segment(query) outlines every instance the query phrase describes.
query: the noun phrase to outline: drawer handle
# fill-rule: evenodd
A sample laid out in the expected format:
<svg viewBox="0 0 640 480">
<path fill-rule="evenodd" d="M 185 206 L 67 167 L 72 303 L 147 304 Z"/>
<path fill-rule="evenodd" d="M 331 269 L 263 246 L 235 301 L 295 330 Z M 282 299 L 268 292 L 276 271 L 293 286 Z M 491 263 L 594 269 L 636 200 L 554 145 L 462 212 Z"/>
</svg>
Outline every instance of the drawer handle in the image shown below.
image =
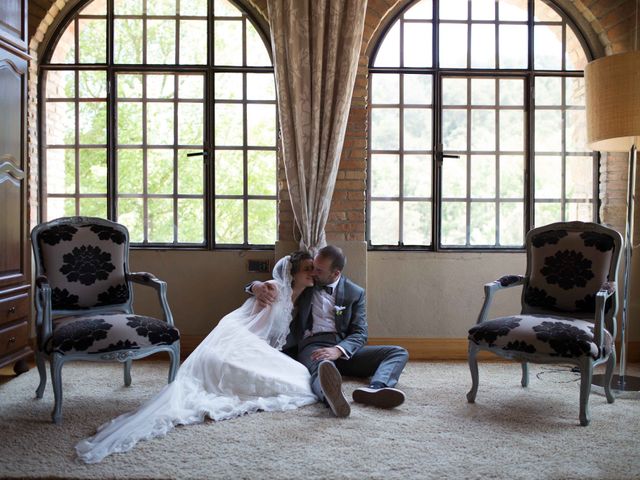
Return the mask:
<svg viewBox="0 0 640 480">
<path fill-rule="evenodd" d="M 15 336 L 10 338 L 9 337 L 8 343 L 11 344 L 16 342 L 16 338 Z"/>
<path fill-rule="evenodd" d="M 9 308 L 8 311 L 9 314 L 13 314 L 16 313 L 16 308 L 17 307 L 13 306 Z"/>
</svg>

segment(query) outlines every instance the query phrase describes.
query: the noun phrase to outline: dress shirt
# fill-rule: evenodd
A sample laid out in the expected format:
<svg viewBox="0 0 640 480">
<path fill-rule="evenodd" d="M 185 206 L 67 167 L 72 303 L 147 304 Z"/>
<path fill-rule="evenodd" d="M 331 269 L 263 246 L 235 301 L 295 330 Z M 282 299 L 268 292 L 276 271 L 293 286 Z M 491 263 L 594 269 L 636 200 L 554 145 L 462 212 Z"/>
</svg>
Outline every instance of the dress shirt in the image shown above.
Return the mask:
<svg viewBox="0 0 640 480">
<path fill-rule="evenodd" d="M 312 319 L 313 321 L 311 330 L 307 330 L 304 335 L 305 338 L 313 335 L 325 333 L 337 333 L 335 322 L 335 298 L 336 288 L 339 282 L 340 276 L 336 281 L 321 288 L 315 288 L 313 292 L 312 301 Z M 342 358 L 349 358 L 345 351 L 342 347 L 335 345 L 343 353 Z M 331 289 L 331 294 L 326 290 Z"/>
</svg>

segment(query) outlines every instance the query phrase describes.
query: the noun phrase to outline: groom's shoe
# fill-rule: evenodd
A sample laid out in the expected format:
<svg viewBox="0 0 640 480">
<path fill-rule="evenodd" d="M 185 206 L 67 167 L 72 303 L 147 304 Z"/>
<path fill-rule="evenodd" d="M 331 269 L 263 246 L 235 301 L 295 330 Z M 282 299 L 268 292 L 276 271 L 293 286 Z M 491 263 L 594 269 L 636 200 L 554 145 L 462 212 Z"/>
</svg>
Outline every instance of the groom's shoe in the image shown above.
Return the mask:
<svg viewBox="0 0 640 480">
<path fill-rule="evenodd" d="M 342 391 L 342 377 L 333 362 L 324 360 L 320 363 L 318 369 L 318 377 L 321 389 L 329 406 L 336 417 L 348 417 L 350 414 L 350 406 Z"/>
<path fill-rule="evenodd" d="M 373 386 L 357 388 L 352 395 L 354 402 L 375 406 L 375 407 L 388 409 L 396 407 L 405 402 L 405 394 L 400 390 L 394 388 L 382 386 Z"/>
</svg>

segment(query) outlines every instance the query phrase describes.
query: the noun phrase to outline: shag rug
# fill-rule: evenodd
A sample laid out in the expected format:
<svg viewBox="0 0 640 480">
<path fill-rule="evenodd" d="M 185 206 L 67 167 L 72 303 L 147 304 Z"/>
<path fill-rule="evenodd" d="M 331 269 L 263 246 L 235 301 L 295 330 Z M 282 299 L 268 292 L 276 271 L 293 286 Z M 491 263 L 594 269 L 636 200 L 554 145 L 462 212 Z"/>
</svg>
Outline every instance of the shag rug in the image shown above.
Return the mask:
<svg viewBox="0 0 640 480">
<path fill-rule="evenodd" d="M 585 428 L 578 425 L 579 376 L 567 367 L 530 365 L 530 387 L 520 388 L 520 366 L 514 363 L 480 363 L 480 387 L 475 405 L 467 403 L 465 395 L 471 383 L 466 363 L 410 362 L 397 385 L 407 393 L 407 403 L 391 411 L 353 404 L 350 418 L 336 419 L 321 403 L 283 413 L 257 413 L 226 421 L 175 428 L 167 437 L 140 443 L 129 453 L 112 455 L 95 466 L 76 462 L 73 447 L 77 441 L 93 434 L 98 426 L 116 416 L 133 409 L 160 389 L 166 380 L 167 364 L 159 362 L 134 362 L 131 387 L 124 387 L 121 364 L 69 363 L 63 369 L 63 423 L 57 426 L 50 422 L 53 397 L 50 382 L 41 401 L 34 398 L 39 376 L 35 368 L 0 387 L 0 478 L 89 478 L 162 479 L 166 478 L 283 479 L 490 479 L 629 479 L 640 478 L 640 400 L 620 399 L 609 405 L 603 396 L 593 393 L 590 399 L 591 425 Z M 345 379 L 344 389 L 348 395 L 363 382 L 356 379 Z"/>
</svg>

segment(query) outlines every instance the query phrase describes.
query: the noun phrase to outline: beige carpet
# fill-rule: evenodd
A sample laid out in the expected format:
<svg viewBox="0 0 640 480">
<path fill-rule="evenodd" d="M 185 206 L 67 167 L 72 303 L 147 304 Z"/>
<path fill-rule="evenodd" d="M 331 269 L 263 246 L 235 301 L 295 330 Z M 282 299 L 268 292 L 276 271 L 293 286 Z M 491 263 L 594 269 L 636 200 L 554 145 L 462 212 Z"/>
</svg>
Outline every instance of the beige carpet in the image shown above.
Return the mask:
<svg viewBox="0 0 640 480">
<path fill-rule="evenodd" d="M 63 368 L 64 393 L 63 424 L 56 426 L 49 422 L 53 394 L 49 383 L 42 401 L 34 398 L 38 372 L 34 369 L 0 387 L 0 478 L 218 478 L 241 479 L 346 478 L 350 479 L 465 478 L 625 479 L 640 478 L 640 401 L 619 399 L 610 406 L 601 395 L 591 395 L 592 424 L 585 428 L 578 424 L 578 376 L 565 368 L 559 370 L 551 366 L 532 365 L 530 388 L 519 387 L 519 365 L 502 363 L 483 363 L 480 367 L 481 382 L 476 405 L 467 404 L 465 394 L 471 382 L 466 363 L 410 363 L 400 381 L 409 399 L 402 407 L 389 411 L 354 405 L 349 419 L 334 419 L 326 408 L 318 404 L 295 411 L 280 413 L 259 413 L 223 422 L 181 427 L 162 439 L 141 443 L 129 453 L 112 455 L 99 464 L 88 466 L 74 461 L 73 445 L 82 438 L 91 435 L 97 426 L 119 414 L 131 410 L 157 390 L 165 380 L 167 369 L 163 362 L 134 363 L 132 387 L 122 386 L 122 368 L 117 364 L 69 364 Z M 344 384 L 348 394 L 361 383 L 349 380 Z"/>
</svg>

